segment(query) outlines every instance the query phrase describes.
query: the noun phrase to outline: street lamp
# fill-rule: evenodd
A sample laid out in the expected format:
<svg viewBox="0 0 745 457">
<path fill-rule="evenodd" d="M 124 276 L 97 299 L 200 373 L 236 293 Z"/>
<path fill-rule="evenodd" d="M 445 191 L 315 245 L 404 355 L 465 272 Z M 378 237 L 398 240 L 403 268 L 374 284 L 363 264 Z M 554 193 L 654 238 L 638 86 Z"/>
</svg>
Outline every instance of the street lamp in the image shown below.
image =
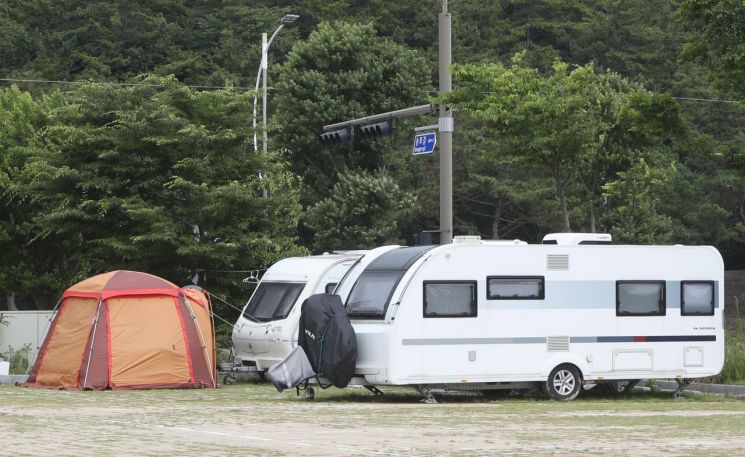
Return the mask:
<svg viewBox="0 0 745 457">
<path fill-rule="evenodd" d="M 262 38 L 261 61 L 255 84 L 255 94 L 253 106 L 254 149 L 256 151 L 258 151 L 256 128 L 256 113 L 258 97 L 259 84 L 263 77 L 262 112 L 263 116 L 263 152 L 266 153 L 268 149 L 267 120 L 267 80 L 268 58 L 268 51 L 269 47 L 280 30 L 286 25 L 292 24 L 299 19 L 299 15 L 291 14 L 287 14 L 281 19 L 280 24 L 267 41 L 267 33 L 262 33 Z"/>
</svg>

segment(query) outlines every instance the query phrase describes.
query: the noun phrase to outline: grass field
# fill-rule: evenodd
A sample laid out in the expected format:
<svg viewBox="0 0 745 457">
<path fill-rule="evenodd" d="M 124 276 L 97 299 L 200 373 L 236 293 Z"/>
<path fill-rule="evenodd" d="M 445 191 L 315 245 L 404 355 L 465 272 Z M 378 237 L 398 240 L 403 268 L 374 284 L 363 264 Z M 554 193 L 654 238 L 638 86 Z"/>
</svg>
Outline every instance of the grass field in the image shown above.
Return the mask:
<svg viewBox="0 0 745 457">
<path fill-rule="evenodd" d="M 385 389 L 386 396 L 375 398 L 365 390 L 317 390 L 316 401 L 307 402 L 292 391 L 278 392 L 268 384 L 241 384 L 214 390 L 176 390 L 75 392 L 29 389 L 0 385 L 0 455 L 32 456 L 47 455 L 91 456 L 108 455 L 399 455 L 635 455 L 745 455 L 745 401 L 715 397 L 690 397 L 674 400 L 669 393 L 635 393 L 623 398 L 584 398 L 566 404 L 530 397 L 489 401 L 478 395 L 442 395 L 437 405 L 419 403 L 419 395 L 411 389 Z"/>
</svg>

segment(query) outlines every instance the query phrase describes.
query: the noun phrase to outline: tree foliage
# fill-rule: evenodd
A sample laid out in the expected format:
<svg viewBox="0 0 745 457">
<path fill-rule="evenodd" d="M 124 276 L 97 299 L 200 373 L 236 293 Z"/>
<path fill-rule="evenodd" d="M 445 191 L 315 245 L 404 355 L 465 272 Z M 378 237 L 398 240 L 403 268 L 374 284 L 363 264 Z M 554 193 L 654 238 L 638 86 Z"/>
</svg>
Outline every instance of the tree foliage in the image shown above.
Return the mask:
<svg viewBox="0 0 745 457">
<path fill-rule="evenodd" d="M 0 294 L 42 304 L 76 279 L 105 269 L 138 267 L 182 283 L 199 270 L 237 270 L 261 268 L 279 257 L 304 251 L 295 240 L 314 250 L 366 246 L 391 241 L 411 242 L 413 233 L 438 226 L 438 156 L 411 156 L 412 127 L 435 123 L 426 117 L 399 120 L 392 137 L 325 150 L 317 144 L 322 125 L 424 103 L 435 90 L 439 1 L 403 2 L 334 0 L 92 1 L 7 0 L 0 5 L 0 75 L 10 78 L 112 83 L 82 85 L 24 82 L 0 92 Z M 729 268 L 745 268 L 745 110 L 741 105 L 701 100 L 743 98 L 743 4 L 733 0 L 590 0 L 576 3 L 551 0 L 450 0 L 456 73 L 454 155 L 455 233 L 537 241 L 547 232 L 561 230 L 608 230 L 620 241 L 710 243 L 719 247 Z M 285 13 L 300 14 L 300 21 L 279 33 L 270 49 L 269 102 L 271 154 L 255 156 L 246 145 L 253 94 L 244 89 L 205 93 L 182 85 L 253 87 L 260 59 L 260 33 L 273 31 Z M 245 300 L 247 291 L 232 288 L 239 277 L 213 271 L 199 272 L 209 286 L 233 290 Z M 271 198 L 258 198 L 266 186 Z M 114 83 L 156 85 L 123 87 Z M 260 170 L 269 178 L 259 183 Z"/>
<path fill-rule="evenodd" d="M 716 71 L 712 74 L 716 82 L 721 86 L 738 91 L 741 95 L 745 95 L 745 47 L 745 3 L 739 0 L 684 0 L 681 5 L 681 15 L 689 26 L 693 27 L 697 32 L 694 38 L 685 45 L 684 52 L 687 57 L 709 66 Z"/>
<path fill-rule="evenodd" d="M 313 247 L 317 250 L 374 248 L 381 245 L 401 242 L 398 229 L 400 223 L 404 222 L 411 213 L 416 201 L 410 193 L 404 192 L 392 178 L 384 173 L 347 172 L 340 177 L 330 196 L 309 207 L 306 218 L 306 225 L 315 232 Z"/>
<path fill-rule="evenodd" d="M 47 253 L 51 262 L 60 266 L 54 270 L 60 283 L 67 284 L 93 273 L 122 268 L 148 271 L 184 284 L 196 273 L 218 279 L 206 284 L 219 289 L 235 283 L 235 278 L 209 273 L 262 267 L 291 252 L 300 252 L 295 245 L 295 228 L 300 214 L 298 182 L 280 161 L 246 151 L 247 122 L 246 107 L 248 96 L 237 96 L 229 91 L 195 92 L 171 78 L 143 78 L 142 82 L 150 85 L 124 88 L 90 83 L 67 93 L 54 93 L 40 102 L 47 119 L 24 152 L 28 155 L 22 167 L 13 170 L 8 192 L 11 201 L 32 205 L 33 210 L 22 215 L 33 233 L 26 245 L 57 246 Z M 267 169 L 269 178 L 260 183 L 258 173 Z M 263 186 L 269 187 L 270 198 L 261 198 Z"/>
<path fill-rule="evenodd" d="M 295 171 L 303 177 L 310 195 L 319 198 L 327 195 L 339 175 L 350 169 L 376 170 L 381 164 L 381 155 L 388 142 L 356 142 L 337 148 L 321 148 L 318 139 L 324 125 L 374 114 L 426 103 L 430 82 L 429 71 L 423 58 L 415 51 L 378 36 L 373 26 L 338 22 L 321 24 L 305 42 L 296 44 L 279 71 L 280 75 L 277 86 L 275 122 L 282 126 L 276 137 L 289 151 L 289 156 Z"/>
<path fill-rule="evenodd" d="M 631 160 L 630 153 L 679 136 L 684 130 L 679 110 L 671 98 L 656 96 L 612 73 L 596 71 L 593 65 L 578 66 L 570 70 L 568 64 L 557 61 L 546 75 L 522 64 L 522 54 L 517 54 L 509 67 L 500 64 L 455 66 L 454 74 L 459 86 L 445 101 L 454 103 L 455 108 L 485 123 L 499 138 L 499 147 L 491 153 L 508 157 L 508 162 L 544 171 L 552 179 L 563 222 L 563 230 L 571 232 L 571 192 L 578 188 L 582 195 L 575 195 L 586 204 L 590 232 L 596 230 L 596 207 L 601 201 L 601 189 L 613 172 Z"/>
</svg>

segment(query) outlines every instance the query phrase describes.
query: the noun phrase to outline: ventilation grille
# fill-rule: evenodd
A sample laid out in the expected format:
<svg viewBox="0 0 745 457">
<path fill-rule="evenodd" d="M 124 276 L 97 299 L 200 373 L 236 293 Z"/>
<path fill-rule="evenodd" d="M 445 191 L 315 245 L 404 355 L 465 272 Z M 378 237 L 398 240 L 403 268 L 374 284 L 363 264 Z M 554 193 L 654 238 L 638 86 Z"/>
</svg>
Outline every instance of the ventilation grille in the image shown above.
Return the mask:
<svg viewBox="0 0 745 457">
<path fill-rule="evenodd" d="M 566 336 L 559 336 L 555 337 L 547 337 L 547 352 L 565 352 L 569 351 L 569 343 L 570 339 Z"/>
<path fill-rule="evenodd" d="M 547 255 L 547 270 L 569 270 L 569 255 Z"/>
</svg>

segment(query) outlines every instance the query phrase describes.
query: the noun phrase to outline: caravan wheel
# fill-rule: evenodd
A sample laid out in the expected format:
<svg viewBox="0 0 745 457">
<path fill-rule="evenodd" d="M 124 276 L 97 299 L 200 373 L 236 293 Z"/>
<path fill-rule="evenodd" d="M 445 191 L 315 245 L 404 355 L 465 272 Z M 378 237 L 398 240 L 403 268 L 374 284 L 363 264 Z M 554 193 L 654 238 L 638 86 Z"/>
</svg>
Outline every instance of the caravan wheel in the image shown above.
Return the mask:
<svg viewBox="0 0 745 457">
<path fill-rule="evenodd" d="M 544 390 L 549 397 L 558 401 L 567 401 L 575 399 L 579 393 L 582 385 L 582 380 L 578 369 L 575 366 L 568 364 L 558 366 L 552 370 L 544 386 Z"/>
</svg>

